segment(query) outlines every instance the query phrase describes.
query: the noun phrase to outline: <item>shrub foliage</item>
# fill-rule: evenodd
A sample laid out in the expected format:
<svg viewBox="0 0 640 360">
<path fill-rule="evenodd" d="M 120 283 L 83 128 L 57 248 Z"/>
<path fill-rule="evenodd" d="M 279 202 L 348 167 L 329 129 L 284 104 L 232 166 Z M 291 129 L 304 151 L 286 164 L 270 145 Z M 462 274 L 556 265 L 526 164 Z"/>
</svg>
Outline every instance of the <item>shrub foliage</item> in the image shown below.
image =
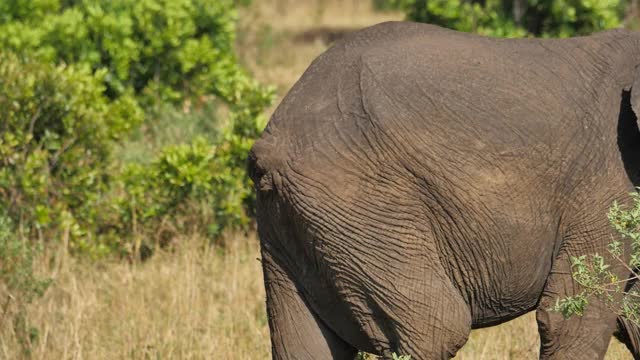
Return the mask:
<svg viewBox="0 0 640 360">
<path fill-rule="evenodd" d="M 145 239 L 152 240 L 162 243 L 177 233 L 203 233 L 214 239 L 228 228 L 246 228 L 250 222 L 248 214 L 253 204 L 253 192 L 243 165 L 245 157 L 252 143 L 250 139 L 232 136 L 213 145 L 202 137 L 195 138 L 191 143 L 166 146 L 150 164 L 131 163 L 126 166 L 116 184 L 117 194 L 114 199 L 115 216 L 104 222 L 117 232 L 116 241 L 122 241 L 126 234 L 135 233 Z M 120 243 L 117 248 L 130 250 L 126 244 Z M 129 244 L 137 247 L 141 244 Z"/>
<path fill-rule="evenodd" d="M 640 264 L 640 193 L 636 192 L 630 194 L 633 207 L 628 207 L 614 203 L 609 212 L 608 217 L 611 224 L 620 236 L 612 239 L 605 254 L 585 254 L 572 257 L 572 276 L 582 289 L 573 296 L 558 299 L 553 309 L 561 313 L 567 318 L 575 315 L 582 316 L 592 300 L 597 299 L 604 303 L 613 311 L 640 326 L 640 293 L 638 285 Z M 629 276 L 620 279 L 614 272 L 614 268 L 623 269 Z M 631 288 L 625 288 L 629 284 L 633 284 Z"/>
<path fill-rule="evenodd" d="M 244 172 L 244 159 L 253 141 L 264 125 L 264 109 L 272 101 L 273 91 L 257 83 L 242 69 L 234 52 L 236 12 L 234 0 L 78 0 L 0 1 L 0 107 L 3 111 L 0 120 L 0 206 L 31 238 L 68 240 L 72 250 L 100 255 L 116 250 L 137 249 L 136 243 L 142 235 L 157 234 L 169 228 L 174 234 L 192 229 L 206 232 L 213 237 L 220 235 L 225 228 L 246 228 L 252 199 L 251 187 Z M 214 102 L 227 105 L 229 117 L 224 127 L 190 142 L 155 149 L 150 161 L 124 161 L 113 155 L 136 135 L 154 126 L 158 109 L 170 107 L 190 109 L 188 105 Z M 209 113 L 210 121 L 215 122 L 215 114 Z"/>
<path fill-rule="evenodd" d="M 236 61 L 233 51 L 236 14 L 233 0 L 119 0 L 107 1 L 85 0 L 69 1 L 57 0 L 37 1 L 19 0 L 14 2 L 1 2 L 0 11 L 0 46 L 48 62 L 82 63 L 94 70 L 101 69 L 106 71 L 104 78 L 111 96 L 118 96 L 129 91 L 155 98 L 176 101 L 190 95 L 215 94 L 232 103 L 236 103 L 245 92 L 255 90 Z"/>
<path fill-rule="evenodd" d="M 0 59 L 0 107 L 3 111 L 0 127 L 0 203 L 10 217 L 16 220 L 34 236 L 54 235 L 53 230 L 65 231 L 78 238 L 88 236 L 87 231 L 93 223 L 103 193 L 107 190 L 109 174 L 111 167 L 111 153 L 115 142 L 125 136 L 130 129 L 142 120 L 142 112 L 130 96 L 122 96 L 113 101 L 104 96 L 103 71 L 92 73 L 89 69 L 63 65 L 56 66 L 30 61 L 24 62 L 11 55 L 2 55 Z"/>
<path fill-rule="evenodd" d="M 629 4 L 627 0 L 610 0 L 598 1 L 576 0 L 404 0 L 374 0 L 379 8 L 398 8 L 404 10 L 410 20 L 435 24 L 465 32 L 475 32 L 485 35 L 503 37 L 541 36 L 546 37 L 564 37 L 588 34 L 592 32 L 620 26 L 625 7 Z"/>
</svg>

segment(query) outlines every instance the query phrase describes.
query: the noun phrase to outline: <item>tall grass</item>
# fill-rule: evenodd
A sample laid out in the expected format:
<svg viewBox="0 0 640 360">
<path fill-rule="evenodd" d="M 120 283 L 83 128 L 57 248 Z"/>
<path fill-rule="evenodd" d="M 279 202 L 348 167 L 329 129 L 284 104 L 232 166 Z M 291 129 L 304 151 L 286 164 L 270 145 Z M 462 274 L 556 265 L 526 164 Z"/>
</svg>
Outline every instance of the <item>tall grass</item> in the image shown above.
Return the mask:
<svg viewBox="0 0 640 360">
<path fill-rule="evenodd" d="M 53 283 L 43 297 L 28 305 L 27 314 L 30 325 L 39 330 L 38 340 L 32 344 L 30 359 L 202 359 L 257 360 L 270 358 L 269 334 L 264 305 L 265 297 L 263 287 L 258 243 L 255 236 L 238 236 L 226 238 L 224 250 L 210 246 L 207 241 L 199 238 L 179 239 L 173 249 L 159 252 L 146 263 L 105 262 L 89 263 L 67 256 L 62 249 L 49 248 L 39 257 L 35 271 L 40 277 L 53 279 Z M 456 359 L 537 359 L 538 337 L 533 313 L 503 325 L 472 332 L 470 339 Z M 20 339 L 9 325 L 0 328 L 0 359 L 27 359 L 19 344 Z M 623 345 L 613 341 L 607 359 L 612 360 L 631 358 Z"/>
<path fill-rule="evenodd" d="M 38 261 L 36 272 L 42 276 L 53 278 L 53 284 L 42 298 L 28 306 L 29 323 L 39 330 L 39 340 L 31 346 L 32 359 L 268 359 L 270 346 L 264 304 L 264 294 L 257 241 L 252 237 L 237 236 L 226 240 L 226 250 L 208 246 L 208 242 L 197 238 L 181 239 L 172 251 L 157 253 L 149 262 L 139 263 L 105 262 L 90 264 L 66 256 L 63 251 L 47 250 Z M 19 359 L 24 356 L 18 343 L 19 339 L 10 326 L 0 327 L 0 359 Z"/>
</svg>

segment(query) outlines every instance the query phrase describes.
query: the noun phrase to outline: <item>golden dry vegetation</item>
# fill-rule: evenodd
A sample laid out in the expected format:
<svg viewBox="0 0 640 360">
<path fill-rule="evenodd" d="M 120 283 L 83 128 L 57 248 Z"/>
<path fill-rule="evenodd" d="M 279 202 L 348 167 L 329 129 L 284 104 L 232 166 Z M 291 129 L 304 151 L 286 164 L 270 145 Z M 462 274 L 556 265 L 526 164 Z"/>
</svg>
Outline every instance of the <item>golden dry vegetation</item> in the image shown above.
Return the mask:
<svg viewBox="0 0 640 360">
<path fill-rule="evenodd" d="M 170 252 L 158 253 L 145 263 L 111 262 L 87 263 L 50 249 L 38 260 L 37 273 L 54 279 L 54 283 L 43 298 L 36 300 L 28 309 L 30 325 L 39 329 L 39 339 L 32 349 L 31 359 L 202 359 L 257 360 L 270 358 L 269 335 L 264 306 L 264 294 L 257 238 L 238 235 L 226 239 L 226 249 L 208 246 L 206 241 L 197 238 L 178 239 L 176 248 Z M 529 315 L 500 326 L 473 331 L 469 341 L 458 355 L 457 359 L 537 359 L 538 341 L 534 318 Z M 0 359 L 17 359 L 24 358 L 10 324 L 3 323 L 0 316 Z M 630 358 L 623 346 L 614 343 L 607 356 L 609 360 Z"/>
<path fill-rule="evenodd" d="M 254 236 L 237 235 L 226 239 L 226 249 L 208 246 L 205 240 L 194 238 L 182 238 L 175 241 L 176 247 L 169 252 L 160 252 L 144 263 L 117 261 L 89 263 L 68 256 L 54 248 L 48 249 L 38 258 L 36 271 L 42 276 L 55 280 L 44 296 L 28 306 L 28 323 L 39 330 L 29 359 L 266 359 L 270 357 L 269 335 L 264 306 L 264 292 L 260 267 L 258 242 Z M 371 8 L 369 0 L 254 0 L 251 6 L 241 11 L 241 33 L 239 39 L 239 51 L 245 63 L 261 81 L 277 85 L 280 98 L 333 38 L 345 32 L 383 21 L 403 18 L 399 13 L 376 13 Z M 469 340 L 456 359 L 537 359 L 538 340 L 534 317 L 530 314 L 497 327 L 473 331 Z M 7 315 L 14 311 L 11 301 L 0 301 L 0 359 L 28 358 L 21 349 Z M 630 355 L 622 345 L 613 340 L 607 359 L 629 359 Z"/>
<path fill-rule="evenodd" d="M 54 282 L 43 298 L 37 300 L 28 309 L 30 324 L 39 330 L 39 339 L 32 349 L 31 359 L 269 359 L 269 335 L 264 306 L 264 293 L 260 268 L 258 243 L 255 238 L 238 235 L 227 239 L 224 254 L 220 248 L 208 246 L 206 241 L 197 238 L 177 239 L 178 246 L 170 252 L 159 253 L 145 263 L 112 262 L 87 263 L 50 250 L 37 261 L 39 274 L 53 278 Z M 25 358 L 11 325 L 3 323 L 0 312 L 0 359 L 14 359 Z"/>
</svg>

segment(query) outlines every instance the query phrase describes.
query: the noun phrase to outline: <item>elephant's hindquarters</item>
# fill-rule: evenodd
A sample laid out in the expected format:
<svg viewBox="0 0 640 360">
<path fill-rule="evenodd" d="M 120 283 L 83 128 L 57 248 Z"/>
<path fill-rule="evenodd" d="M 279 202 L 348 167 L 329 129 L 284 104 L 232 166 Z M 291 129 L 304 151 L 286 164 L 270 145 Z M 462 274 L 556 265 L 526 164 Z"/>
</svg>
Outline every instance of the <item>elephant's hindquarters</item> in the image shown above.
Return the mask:
<svg viewBox="0 0 640 360">
<path fill-rule="evenodd" d="M 263 250 L 274 254 L 296 280 L 313 308 L 340 336 L 358 348 L 374 350 L 393 340 L 395 323 L 423 321 L 419 327 L 406 330 L 406 339 L 433 343 L 447 349 L 455 348 L 466 337 L 464 329 L 509 319 L 529 310 L 535 305 L 550 266 L 553 245 L 542 243 L 554 235 L 544 234 L 546 238 L 521 239 L 526 235 L 543 235 L 543 231 L 529 232 L 531 228 L 508 220 L 504 210 L 483 208 L 488 203 L 468 196 L 456 196 L 436 182 L 418 178 L 398 163 L 383 163 L 374 170 L 336 171 L 330 176 L 323 175 L 328 164 L 292 163 L 277 171 L 278 185 L 260 191 L 258 197 L 258 221 Z M 452 323 L 450 332 L 436 341 L 428 336 L 433 326 L 440 327 L 445 320 Z M 492 199 L 491 204 L 505 204 L 509 201 Z"/>
<path fill-rule="evenodd" d="M 279 171 L 281 182 L 278 188 L 258 192 L 258 222 L 262 248 L 281 263 L 295 279 L 309 304 L 323 321 L 342 338 L 359 349 L 378 352 L 389 348 L 402 338 L 410 354 L 437 354 L 455 352 L 465 341 L 471 321 L 468 308 L 442 270 L 434 271 L 433 264 L 440 263 L 434 241 L 424 241 L 424 234 L 429 233 L 428 224 L 417 220 L 421 215 L 419 198 L 407 194 L 416 188 L 407 178 L 390 174 L 391 169 L 386 169 L 384 174 L 370 177 L 365 181 L 355 172 L 337 174 L 328 178 L 299 164 Z M 436 338 L 432 337 L 434 326 L 441 328 Z"/>
</svg>

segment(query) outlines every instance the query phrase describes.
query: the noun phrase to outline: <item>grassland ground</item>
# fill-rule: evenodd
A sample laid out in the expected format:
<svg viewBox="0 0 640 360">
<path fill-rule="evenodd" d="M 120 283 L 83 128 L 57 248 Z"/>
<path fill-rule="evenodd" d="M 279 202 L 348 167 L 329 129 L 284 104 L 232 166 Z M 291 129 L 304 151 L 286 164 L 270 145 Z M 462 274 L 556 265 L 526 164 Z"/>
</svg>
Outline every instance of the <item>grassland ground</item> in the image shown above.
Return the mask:
<svg viewBox="0 0 640 360">
<path fill-rule="evenodd" d="M 42 298 L 37 299 L 26 308 L 28 328 L 36 329 L 29 354 L 25 353 L 8 315 L 17 310 L 10 299 L 0 298 L 0 359 L 201 359 L 258 360 L 270 358 L 270 347 L 258 242 L 254 234 L 228 236 L 224 241 L 225 246 L 210 246 L 208 240 L 195 236 L 177 236 L 171 249 L 159 251 L 145 263 L 111 260 L 91 262 L 67 255 L 62 246 L 46 248 L 36 261 L 36 271 L 41 277 L 52 278 L 53 282 Z M 254 0 L 250 6 L 242 9 L 240 15 L 239 54 L 245 64 L 261 82 L 277 85 L 279 100 L 314 59 L 336 38 L 349 31 L 384 21 L 402 19 L 402 14 L 392 12 L 382 13 L 373 11 L 370 0 Z M 536 359 L 539 345 L 534 317 L 530 314 L 500 326 L 475 331 L 456 359 Z M 629 359 L 630 355 L 621 344 L 613 341 L 606 359 Z M 129 158 L 145 157 L 149 150 L 140 144 L 127 148 Z M 170 141 L 177 136 L 183 139 L 185 130 L 166 126 L 169 132 L 162 141 Z"/>
<path fill-rule="evenodd" d="M 22 353 L 18 338 L 9 323 L 0 324 L 0 359 L 201 359 L 258 360 L 270 358 L 269 334 L 264 305 L 265 298 L 263 286 L 258 242 L 255 235 L 227 237 L 225 248 L 211 247 L 206 240 L 197 237 L 177 239 L 172 251 L 160 251 L 145 263 L 117 261 L 85 262 L 52 248 L 45 251 L 37 261 L 37 274 L 55 280 L 43 297 L 28 307 L 29 326 L 38 329 L 38 340 L 34 342 L 29 357 Z M 534 317 L 530 314 L 503 325 L 472 332 L 470 339 L 456 359 L 536 359 L 539 345 Z M 606 359 L 629 359 L 629 355 L 621 344 L 613 342 Z"/>
<path fill-rule="evenodd" d="M 236 236 L 228 240 L 225 250 L 209 246 L 207 241 L 198 238 L 178 239 L 177 245 L 172 251 L 158 253 L 149 261 L 142 263 L 115 261 L 88 263 L 51 249 L 45 252 L 36 264 L 39 275 L 53 278 L 53 284 L 44 297 L 31 304 L 28 310 L 30 326 L 38 329 L 38 339 L 32 347 L 30 356 L 24 355 L 12 326 L 0 326 L 0 359 L 192 359 L 268 359 L 270 350 L 260 263 L 256 259 L 259 253 L 258 244 L 255 237 Z"/>
</svg>

